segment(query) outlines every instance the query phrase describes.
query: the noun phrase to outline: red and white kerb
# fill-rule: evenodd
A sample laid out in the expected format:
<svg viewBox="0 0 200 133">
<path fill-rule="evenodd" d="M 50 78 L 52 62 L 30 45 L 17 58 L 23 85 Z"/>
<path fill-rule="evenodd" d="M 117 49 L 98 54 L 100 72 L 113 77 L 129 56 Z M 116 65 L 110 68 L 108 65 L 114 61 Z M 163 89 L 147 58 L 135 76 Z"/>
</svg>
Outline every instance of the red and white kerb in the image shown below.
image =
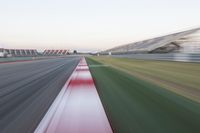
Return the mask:
<svg viewBox="0 0 200 133">
<path fill-rule="evenodd" d="M 87 64 L 83 57 L 80 62 L 63 88 L 56 99 L 43 119 L 35 131 L 35 133 L 112 133 L 111 127 L 106 115 L 98 94 L 93 80 Z"/>
</svg>

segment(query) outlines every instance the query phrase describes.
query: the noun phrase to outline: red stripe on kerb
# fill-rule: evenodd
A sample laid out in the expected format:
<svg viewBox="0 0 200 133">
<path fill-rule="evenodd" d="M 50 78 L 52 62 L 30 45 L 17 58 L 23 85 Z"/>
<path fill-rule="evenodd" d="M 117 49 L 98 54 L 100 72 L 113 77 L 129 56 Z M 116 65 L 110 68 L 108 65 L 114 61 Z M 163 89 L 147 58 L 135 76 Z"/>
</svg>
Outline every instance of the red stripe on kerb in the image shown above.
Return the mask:
<svg viewBox="0 0 200 133">
<path fill-rule="evenodd" d="M 87 66 L 87 64 L 80 64 L 77 66 Z"/>
<path fill-rule="evenodd" d="M 79 68 L 80 69 L 76 69 L 76 71 L 89 71 L 89 69 L 87 68 L 83 69 Z"/>
<path fill-rule="evenodd" d="M 70 86 L 76 86 L 89 85 L 93 85 L 94 83 L 93 79 L 86 79 L 88 80 L 80 79 L 74 79 L 70 81 Z"/>
<path fill-rule="evenodd" d="M 56 106 L 56 110 L 50 118 L 47 126 L 41 126 L 47 128 L 37 128 L 35 132 L 36 133 L 112 133 L 112 130 L 106 115 L 98 94 L 94 84 L 94 82 L 89 70 L 86 62 L 84 58 L 80 60 L 80 62 L 76 69 L 73 73 L 69 82 L 68 86 L 66 87 L 58 106 Z"/>
</svg>

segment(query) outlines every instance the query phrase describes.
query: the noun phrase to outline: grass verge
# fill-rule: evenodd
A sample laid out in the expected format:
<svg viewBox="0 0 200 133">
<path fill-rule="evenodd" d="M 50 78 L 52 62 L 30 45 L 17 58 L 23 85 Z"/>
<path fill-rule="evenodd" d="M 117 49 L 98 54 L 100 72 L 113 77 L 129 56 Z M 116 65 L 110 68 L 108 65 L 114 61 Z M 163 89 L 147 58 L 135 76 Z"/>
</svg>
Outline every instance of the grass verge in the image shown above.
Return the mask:
<svg viewBox="0 0 200 133">
<path fill-rule="evenodd" d="M 143 79 L 158 85 L 162 87 L 191 99 L 195 101 L 200 102 L 200 63 L 187 63 L 179 62 L 159 61 L 155 61 L 137 60 L 121 58 L 100 57 L 93 57 L 92 59 L 96 60 L 97 61 L 102 62 L 107 65 L 111 65 L 113 67 L 121 70 L 139 78 Z"/>
<path fill-rule="evenodd" d="M 200 133 L 200 128 L 199 124 L 200 122 L 200 104 L 188 99 L 184 97 L 171 92 L 158 86 L 145 81 L 139 79 L 135 77 L 124 72 L 118 70 L 114 68 L 106 66 L 100 66 L 102 64 L 92 59 L 87 58 L 88 65 L 99 66 L 97 67 L 90 67 L 91 72 L 93 77 L 94 77 L 97 88 L 108 117 L 114 130 L 114 132 L 119 133 Z"/>
</svg>

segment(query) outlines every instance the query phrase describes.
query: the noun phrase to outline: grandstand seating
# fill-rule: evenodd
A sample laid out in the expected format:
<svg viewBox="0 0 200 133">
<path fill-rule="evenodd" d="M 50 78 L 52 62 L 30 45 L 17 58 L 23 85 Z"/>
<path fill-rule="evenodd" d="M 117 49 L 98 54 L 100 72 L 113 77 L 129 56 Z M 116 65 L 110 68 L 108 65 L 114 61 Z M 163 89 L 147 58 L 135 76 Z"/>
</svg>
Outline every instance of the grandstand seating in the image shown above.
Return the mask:
<svg viewBox="0 0 200 133">
<path fill-rule="evenodd" d="M 8 49 L 0 48 L 0 52 L 3 52 L 7 55 L 14 57 L 32 57 L 40 55 L 43 56 L 41 55 L 46 56 L 60 56 L 67 55 L 69 54 L 69 50 L 65 49 L 55 50 L 51 50 L 47 49 L 43 51 L 45 52 L 41 53 L 38 53 L 36 49 Z"/>
<path fill-rule="evenodd" d="M 32 57 L 33 56 L 37 56 L 38 54 L 37 50 L 33 49 L 4 49 L 4 51 L 5 53 L 14 57 L 23 57 L 28 56 Z"/>
<path fill-rule="evenodd" d="M 69 50 L 50 50 L 46 49 L 43 53 L 44 56 L 55 56 L 64 55 L 68 55 L 69 54 Z"/>
<path fill-rule="evenodd" d="M 100 54 L 104 54 L 108 53 L 117 54 L 136 53 L 153 53 L 155 52 L 164 53 L 179 50 L 179 52 L 182 47 L 183 42 L 185 44 L 186 41 L 187 43 L 188 38 L 184 39 L 184 42 L 182 40 L 182 38 L 192 34 L 196 34 L 199 30 L 200 32 L 200 28 L 196 28 L 191 30 L 180 32 L 164 36 L 151 39 L 146 40 L 123 45 L 109 49 L 100 53 Z M 196 48 L 197 50 L 200 46 L 199 45 L 200 40 L 197 45 L 196 43 Z M 190 43 L 189 41 L 189 45 L 191 45 L 191 42 L 195 39 L 191 40 L 191 37 L 189 37 Z M 180 43 L 181 41 L 181 45 Z"/>
</svg>

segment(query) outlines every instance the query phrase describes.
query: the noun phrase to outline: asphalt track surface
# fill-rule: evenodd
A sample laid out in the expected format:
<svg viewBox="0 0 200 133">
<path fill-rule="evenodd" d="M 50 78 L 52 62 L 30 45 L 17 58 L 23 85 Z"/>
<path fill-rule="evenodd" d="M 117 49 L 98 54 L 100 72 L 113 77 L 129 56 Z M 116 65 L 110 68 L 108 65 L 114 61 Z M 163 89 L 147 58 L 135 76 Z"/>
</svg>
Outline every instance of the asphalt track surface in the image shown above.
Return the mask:
<svg viewBox="0 0 200 133">
<path fill-rule="evenodd" d="M 60 91 L 60 90 L 77 65 L 80 60 L 80 57 L 70 57 L 66 58 L 60 58 L 54 59 L 42 60 L 27 62 L 21 62 L 4 64 L 0 64 L 0 133 L 29 133 L 33 132 L 43 117 L 53 101 Z"/>
</svg>

